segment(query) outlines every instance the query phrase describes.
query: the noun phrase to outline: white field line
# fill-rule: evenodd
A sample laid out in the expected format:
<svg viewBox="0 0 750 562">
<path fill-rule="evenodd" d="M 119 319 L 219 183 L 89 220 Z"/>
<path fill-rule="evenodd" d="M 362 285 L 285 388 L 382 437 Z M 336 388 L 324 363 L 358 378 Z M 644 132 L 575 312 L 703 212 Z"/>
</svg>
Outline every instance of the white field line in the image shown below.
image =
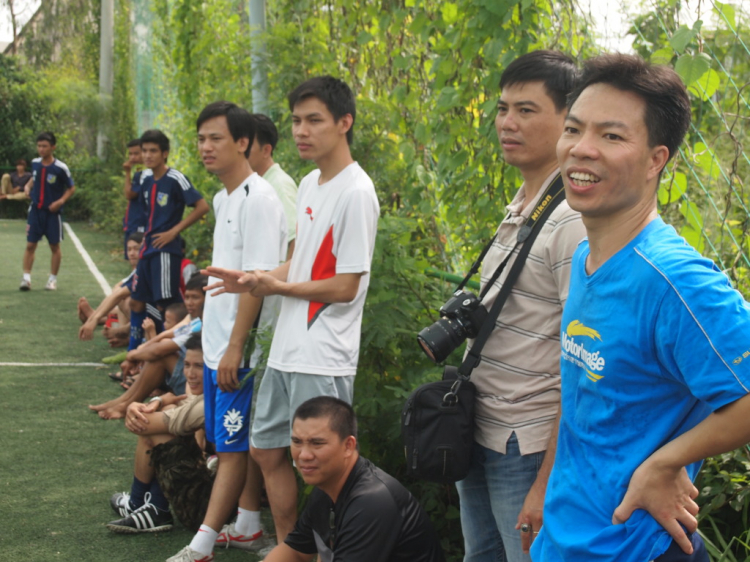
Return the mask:
<svg viewBox="0 0 750 562">
<path fill-rule="evenodd" d="M 89 362 L 73 363 L 54 363 L 50 362 L 46 363 L 35 363 L 13 362 L 0 362 L 0 367 L 107 367 L 104 363 Z"/>
<path fill-rule="evenodd" d="M 79 238 L 77 237 L 69 223 L 64 222 L 64 227 L 84 261 L 104 292 L 105 296 L 108 296 L 111 292 L 111 287 L 107 281 L 98 269 L 88 253 L 83 246 Z"/>
</svg>

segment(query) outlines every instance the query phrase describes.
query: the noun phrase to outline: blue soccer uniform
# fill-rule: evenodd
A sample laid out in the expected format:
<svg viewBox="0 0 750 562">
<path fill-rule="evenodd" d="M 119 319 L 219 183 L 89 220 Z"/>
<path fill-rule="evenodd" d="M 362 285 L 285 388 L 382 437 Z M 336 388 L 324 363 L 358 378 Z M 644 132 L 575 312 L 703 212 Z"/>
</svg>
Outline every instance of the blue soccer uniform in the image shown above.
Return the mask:
<svg viewBox="0 0 750 562">
<path fill-rule="evenodd" d="M 31 243 L 37 243 L 42 237 L 46 237 L 50 244 L 57 244 L 63 239 L 62 218 L 62 208 L 53 213 L 48 207 L 54 202 L 60 199 L 67 190 L 73 188 L 74 183 L 68 166 L 59 160 L 55 159 L 48 166 L 42 165 L 42 158 L 35 158 L 32 163 L 33 186 L 31 192 L 31 203 L 27 220 L 27 241 Z"/>
<path fill-rule="evenodd" d="M 140 170 L 134 174 L 131 184 L 131 190 L 139 196 L 128 201 L 125 214 L 123 218 L 124 246 L 124 256 L 127 261 L 127 242 L 131 234 L 138 232 L 145 232 L 147 216 L 140 196 L 141 186 L 141 178 L 142 172 Z"/>
<path fill-rule="evenodd" d="M 182 258 L 182 243 L 179 235 L 168 244 L 160 248 L 154 248 L 153 237 L 157 234 L 165 232 L 176 226 L 182 219 L 186 205 L 193 206 L 203 197 L 182 173 L 171 168 L 160 178 L 155 181 L 151 169 L 141 172 L 139 200 L 146 214 L 146 226 L 144 239 L 133 285 L 133 299 L 148 303 L 157 303 L 175 299 L 180 301 L 180 270 Z"/>
</svg>

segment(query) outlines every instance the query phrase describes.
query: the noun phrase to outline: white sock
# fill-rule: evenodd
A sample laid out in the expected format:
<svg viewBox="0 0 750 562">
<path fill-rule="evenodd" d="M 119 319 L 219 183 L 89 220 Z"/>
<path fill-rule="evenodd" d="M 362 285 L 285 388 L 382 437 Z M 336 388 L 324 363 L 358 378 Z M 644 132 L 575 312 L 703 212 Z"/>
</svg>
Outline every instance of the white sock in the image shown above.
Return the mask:
<svg viewBox="0 0 750 562">
<path fill-rule="evenodd" d="M 203 523 L 189 545 L 192 550 L 196 551 L 204 556 L 212 555 L 215 542 L 219 533 Z"/>
<path fill-rule="evenodd" d="M 239 533 L 246 536 L 252 536 L 261 530 L 260 523 L 260 511 L 257 512 L 244 509 L 240 507 L 238 510 L 238 515 L 235 524 L 235 530 Z"/>
<path fill-rule="evenodd" d="M 57 280 L 57 276 L 52 274 L 50 274 L 49 277 L 49 281 L 55 281 Z"/>
<path fill-rule="evenodd" d="M 23 273 L 23 279 L 28 282 L 30 283 L 31 279 L 31 274 L 29 273 Z"/>
</svg>

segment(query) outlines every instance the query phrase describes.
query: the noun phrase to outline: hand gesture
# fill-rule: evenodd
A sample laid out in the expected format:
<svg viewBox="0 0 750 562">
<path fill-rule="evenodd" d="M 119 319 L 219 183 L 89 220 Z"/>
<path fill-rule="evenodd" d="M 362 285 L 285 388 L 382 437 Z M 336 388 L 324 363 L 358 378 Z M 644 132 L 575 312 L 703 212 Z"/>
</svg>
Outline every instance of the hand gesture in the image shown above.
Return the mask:
<svg viewBox="0 0 750 562">
<path fill-rule="evenodd" d="M 691 533 L 697 530 L 697 515 L 700 509 L 694 500 L 699 492 L 690 479 L 684 466 L 677 468 L 660 464 L 651 457 L 638 467 L 631 478 L 624 498 L 613 514 L 612 524 L 621 524 L 628 520 L 635 509 L 645 509 L 666 530 L 685 553 L 691 554 L 693 550 L 691 542 L 686 535 L 681 524 Z"/>
<path fill-rule="evenodd" d="M 93 324 L 88 320 L 79 328 L 79 332 L 78 336 L 80 340 L 84 341 L 88 341 L 92 339 L 95 327 L 95 324 Z"/>
<path fill-rule="evenodd" d="M 224 293 L 240 293 L 251 292 L 257 282 L 254 273 L 247 273 L 237 270 L 232 270 L 210 266 L 206 269 L 201 271 L 201 273 L 219 279 L 219 281 L 208 285 L 204 290 L 207 292 L 212 291 L 211 296 L 217 296 Z"/>
<path fill-rule="evenodd" d="M 167 245 L 175 239 L 179 233 L 174 231 L 171 229 L 161 233 L 157 233 L 152 236 L 151 240 L 154 248 L 159 249 Z"/>
<path fill-rule="evenodd" d="M 48 208 L 49 212 L 56 213 L 59 211 L 63 204 L 63 200 L 56 200 L 50 204 Z"/>
</svg>

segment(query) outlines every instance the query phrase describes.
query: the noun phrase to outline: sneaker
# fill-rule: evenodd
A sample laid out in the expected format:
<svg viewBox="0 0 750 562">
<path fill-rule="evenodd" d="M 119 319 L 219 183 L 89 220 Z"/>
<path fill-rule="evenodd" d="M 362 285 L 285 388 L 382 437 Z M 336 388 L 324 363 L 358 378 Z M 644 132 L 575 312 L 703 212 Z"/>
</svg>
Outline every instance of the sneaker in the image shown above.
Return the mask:
<svg viewBox="0 0 750 562">
<path fill-rule="evenodd" d="M 124 518 L 131 514 L 133 511 L 130 506 L 130 494 L 126 492 L 119 492 L 112 495 L 110 499 L 110 505 L 117 516 Z"/>
<path fill-rule="evenodd" d="M 52 279 L 49 279 L 45 286 L 45 290 L 52 291 L 58 290 L 57 289 L 57 281 Z"/>
<path fill-rule="evenodd" d="M 214 558 L 213 554 L 205 556 L 198 552 L 193 550 L 188 546 L 187 546 L 173 556 L 168 558 L 166 562 L 213 562 Z"/>
<path fill-rule="evenodd" d="M 173 525 L 173 519 L 170 511 L 163 511 L 157 508 L 147 501 L 144 505 L 130 513 L 127 517 L 108 523 L 107 528 L 114 532 L 118 533 L 133 534 L 138 533 L 167 531 L 172 529 Z"/>
<path fill-rule="evenodd" d="M 22 291 L 29 291 L 31 288 L 31 282 L 25 279 L 22 279 L 19 288 Z"/>
<path fill-rule="evenodd" d="M 263 546 L 263 531 L 261 530 L 252 535 L 242 535 L 235 530 L 234 523 L 232 523 L 224 526 L 218 535 L 215 544 L 227 548 L 232 547 L 247 550 L 256 550 Z"/>
</svg>

